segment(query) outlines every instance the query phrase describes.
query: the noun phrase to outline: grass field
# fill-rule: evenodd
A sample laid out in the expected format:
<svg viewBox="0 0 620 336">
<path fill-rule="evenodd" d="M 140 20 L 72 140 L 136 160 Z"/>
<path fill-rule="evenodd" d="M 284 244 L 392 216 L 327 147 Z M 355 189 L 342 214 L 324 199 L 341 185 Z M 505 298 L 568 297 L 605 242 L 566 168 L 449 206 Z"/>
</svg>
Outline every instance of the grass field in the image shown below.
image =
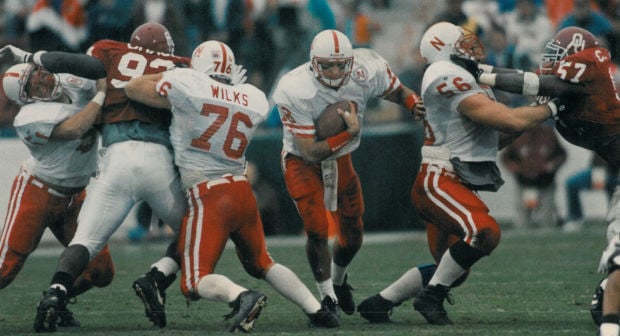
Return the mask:
<svg viewBox="0 0 620 336">
<path fill-rule="evenodd" d="M 242 285 L 263 291 L 269 298 L 269 303 L 255 326 L 253 333 L 260 335 L 464 335 L 596 335 L 596 329 L 591 320 L 588 309 L 593 289 L 602 276 L 596 273 L 599 255 L 604 245 L 604 223 L 595 223 L 579 233 L 567 234 L 553 231 L 505 232 L 500 245 L 493 255 L 480 261 L 464 285 L 452 291 L 455 306 L 446 306 L 454 325 L 445 327 L 430 326 L 412 309 L 411 300 L 396 308 L 392 316 L 394 323 L 387 325 L 371 325 L 357 315 L 342 315 L 343 327 L 334 330 L 308 329 L 306 317 L 299 308 L 281 297 L 263 281 L 252 278 L 245 274 L 235 257 L 232 249 L 227 249 L 216 270 Z M 82 328 L 62 329 L 56 334 L 120 335 L 226 335 L 223 318 L 230 310 L 225 304 L 201 300 L 187 305 L 178 288 L 178 281 L 169 289 L 167 306 L 168 326 L 163 329 L 153 327 L 143 314 L 143 307 L 131 288 L 131 282 L 164 252 L 165 243 L 134 245 L 115 243 L 112 248 L 117 273 L 114 282 L 107 288 L 93 290 L 79 297 L 77 304 L 70 306 L 82 324 Z M 354 295 L 357 303 L 382 289 L 413 265 L 430 261 L 423 233 L 370 235 L 350 268 L 350 284 L 355 288 Z M 47 249 L 35 252 L 14 283 L 0 292 L 0 336 L 33 334 L 32 324 L 37 303 L 53 272 L 60 249 Z M 286 239 L 268 239 L 269 251 L 275 260 L 293 269 L 315 294 L 316 292 L 305 258 L 301 238 Z"/>
</svg>

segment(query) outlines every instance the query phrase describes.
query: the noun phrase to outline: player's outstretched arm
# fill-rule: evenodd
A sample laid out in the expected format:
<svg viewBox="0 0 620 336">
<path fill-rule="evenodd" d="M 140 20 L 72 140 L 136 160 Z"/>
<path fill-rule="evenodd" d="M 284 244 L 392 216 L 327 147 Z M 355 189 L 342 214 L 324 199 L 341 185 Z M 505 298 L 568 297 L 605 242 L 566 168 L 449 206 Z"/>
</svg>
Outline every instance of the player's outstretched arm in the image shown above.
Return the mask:
<svg viewBox="0 0 620 336">
<path fill-rule="evenodd" d="M 97 79 L 97 92 L 90 102 L 78 113 L 65 120 L 54 128 L 51 137 L 52 139 L 67 140 L 73 140 L 82 138 L 87 133 L 91 130 L 94 123 L 98 117 L 105 100 L 107 87 L 106 82 L 106 78 Z"/>
<path fill-rule="evenodd" d="M 157 74 L 145 75 L 134 78 L 128 82 L 125 88 L 125 92 L 130 99 L 134 100 L 153 107 L 170 109 L 171 105 L 169 101 L 165 96 L 165 92 L 162 92 L 163 95 L 157 92 L 156 87 L 157 83 L 163 76 L 163 74 L 159 73 Z"/>
</svg>

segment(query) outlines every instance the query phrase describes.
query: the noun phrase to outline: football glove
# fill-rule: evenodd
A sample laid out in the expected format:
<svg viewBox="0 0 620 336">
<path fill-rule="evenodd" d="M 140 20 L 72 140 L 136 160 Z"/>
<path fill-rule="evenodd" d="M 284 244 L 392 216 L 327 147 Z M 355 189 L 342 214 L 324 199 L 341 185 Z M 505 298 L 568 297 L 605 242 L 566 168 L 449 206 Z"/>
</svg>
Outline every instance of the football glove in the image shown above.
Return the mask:
<svg viewBox="0 0 620 336">
<path fill-rule="evenodd" d="M 247 70 L 242 67 L 244 66 L 238 65 L 234 65 L 232 69 L 231 76 L 231 81 L 233 85 L 236 85 L 245 83 L 247 78 L 245 74 Z"/>
<path fill-rule="evenodd" d="M 7 45 L 0 49 L 0 63 L 4 64 L 9 63 L 13 64 L 20 63 L 27 63 L 32 61 L 32 54 L 12 45 Z"/>
<path fill-rule="evenodd" d="M 555 120 L 559 120 L 558 114 L 564 112 L 567 108 L 566 102 L 564 101 L 560 98 L 553 98 L 549 100 L 546 104 L 549 108 L 551 113 L 551 117 Z M 539 101 L 545 101 L 544 97 L 540 96 L 536 99 Z"/>
</svg>

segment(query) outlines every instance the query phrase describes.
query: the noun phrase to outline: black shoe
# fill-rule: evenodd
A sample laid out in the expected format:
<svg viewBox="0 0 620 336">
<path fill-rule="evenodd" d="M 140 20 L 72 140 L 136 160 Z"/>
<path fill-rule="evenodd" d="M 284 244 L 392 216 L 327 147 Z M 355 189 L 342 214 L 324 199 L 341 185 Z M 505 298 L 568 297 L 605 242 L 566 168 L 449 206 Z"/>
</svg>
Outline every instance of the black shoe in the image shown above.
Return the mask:
<svg viewBox="0 0 620 336">
<path fill-rule="evenodd" d="M 235 332 L 238 330 L 246 333 L 251 331 L 262 310 L 266 305 L 267 301 L 267 297 L 262 293 L 251 290 L 248 290 L 241 293 L 230 305 L 234 309 L 231 313 L 225 316 L 226 320 L 231 319 L 231 323 L 228 332 Z"/>
<path fill-rule="evenodd" d="M 132 286 L 136 294 L 143 302 L 145 310 L 145 316 L 155 325 L 161 328 L 165 327 L 167 323 L 165 311 L 165 291 L 159 287 L 157 282 L 151 270 L 134 281 Z"/>
<path fill-rule="evenodd" d="M 310 320 L 310 324 L 312 327 L 327 328 L 335 328 L 340 326 L 341 322 L 337 312 L 337 306 L 330 296 L 326 296 L 323 300 L 321 307 L 318 311 L 312 314 L 307 314 Z"/>
<path fill-rule="evenodd" d="M 358 305 L 357 310 L 360 313 L 361 317 L 367 320 L 371 323 L 388 323 L 392 322 L 389 316 L 392 314 L 393 308 L 397 305 L 377 294 L 373 296 L 368 298 L 363 301 Z"/>
<path fill-rule="evenodd" d="M 345 275 L 345 280 L 341 286 L 333 285 L 334 290 L 338 301 L 338 305 L 342 311 L 348 315 L 352 315 L 356 309 L 352 294 L 353 289 L 347 282 L 348 275 Z"/>
<path fill-rule="evenodd" d="M 39 302 L 34 323 L 35 332 L 55 332 L 60 312 L 65 310 L 66 293 L 57 288 L 51 288 L 44 292 L 43 293 L 43 297 Z"/>
<path fill-rule="evenodd" d="M 453 304 L 452 300 L 448 297 L 448 293 L 451 288 L 440 285 L 433 286 L 428 284 L 417 296 L 413 304 L 414 309 L 420 312 L 427 321 L 428 323 L 436 325 L 445 325 L 452 324 L 452 321 L 448 318 L 446 310 L 444 309 L 443 302 L 445 298 L 451 304 Z"/>
<path fill-rule="evenodd" d="M 72 297 L 67 300 L 64 305 L 62 310 L 58 312 L 58 327 L 80 327 L 81 323 L 74 316 L 73 312 L 69 310 L 66 306 L 68 304 L 73 304 L 77 302 L 76 297 Z"/>
</svg>

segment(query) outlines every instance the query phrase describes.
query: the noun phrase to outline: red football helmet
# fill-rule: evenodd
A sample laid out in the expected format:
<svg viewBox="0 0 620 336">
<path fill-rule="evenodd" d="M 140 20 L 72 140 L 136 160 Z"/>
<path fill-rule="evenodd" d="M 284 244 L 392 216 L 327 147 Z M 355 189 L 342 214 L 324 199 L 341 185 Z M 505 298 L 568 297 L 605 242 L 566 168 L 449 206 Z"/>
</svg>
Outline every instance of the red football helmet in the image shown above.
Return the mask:
<svg viewBox="0 0 620 336">
<path fill-rule="evenodd" d="M 168 29 L 164 26 L 156 22 L 147 22 L 137 27 L 132 34 L 130 40 L 130 44 L 155 51 L 172 54 L 174 53 L 174 43 Z"/>
<path fill-rule="evenodd" d="M 585 49 L 599 47 L 599 42 L 593 34 L 586 30 L 578 27 L 573 26 L 562 29 L 558 32 L 552 40 L 547 43 L 542 58 L 540 66 L 541 73 L 552 69 L 555 63 L 570 55 L 583 51 Z"/>
</svg>

